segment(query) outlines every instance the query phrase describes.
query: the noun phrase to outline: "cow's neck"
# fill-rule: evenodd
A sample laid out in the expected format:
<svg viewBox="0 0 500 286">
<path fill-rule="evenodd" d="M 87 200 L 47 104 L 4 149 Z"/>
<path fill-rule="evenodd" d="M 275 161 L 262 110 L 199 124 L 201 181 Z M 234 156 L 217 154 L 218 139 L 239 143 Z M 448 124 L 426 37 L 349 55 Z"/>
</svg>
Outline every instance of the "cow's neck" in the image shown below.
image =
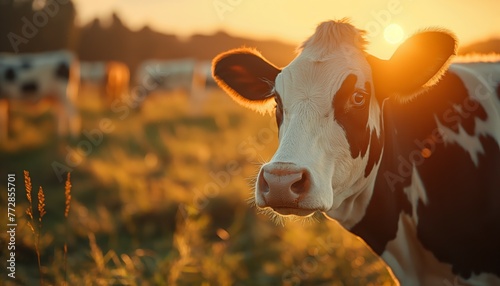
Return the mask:
<svg viewBox="0 0 500 286">
<path fill-rule="evenodd" d="M 395 238 L 397 233 L 399 217 L 402 212 L 411 213 L 411 206 L 408 201 L 404 192 L 397 190 L 391 190 L 387 185 L 384 178 L 380 179 L 380 173 L 371 190 L 371 196 L 364 212 L 364 215 L 358 223 L 348 230 L 361 237 L 377 254 L 381 254 L 385 249 L 386 244 Z M 387 162 L 382 161 L 378 172 L 385 172 L 385 165 Z M 369 189 L 365 192 L 369 195 Z"/>
<path fill-rule="evenodd" d="M 366 206 L 363 210 L 363 216 L 356 225 L 347 229 L 356 235 L 362 238 L 375 253 L 382 257 L 391 268 L 399 279 L 405 279 L 405 273 L 401 268 L 422 269 L 415 266 L 423 261 L 432 261 L 413 252 L 410 260 L 404 255 L 411 250 L 422 249 L 416 237 L 416 223 L 412 215 L 413 209 L 407 195 L 415 185 L 411 183 L 416 180 L 411 175 L 414 171 L 412 166 L 401 166 L 401 154 L 407 154 L 408 150 L 401 143 L 401 138 L 398 138 L 397 129 L 392 124 L 397 121 L 392 118 L 391 109 L 384 105 L 383 111 L 384 117 L 382 121 L 383 147 L 381 158 L 376 168 L 376 174 L 369 189 L 364 191 L 370 195 L 367 203 L 361 202 Z M 436 281 L 423 277 L 425 282 L 432 281 L 430 285 Z M 410 273 L 412 279 L 419 276 L 417 272 L 414 276 Z"/>
<path fill-rule="evenodd" d="M 377 173 L 378 166 L 375 166 L 370 175 L 356 184 L 356 190 L 351 190 L 354 194 L 344 200 L 340 206 L 325 213 L 327 217 L 339 222 L 344 228 L 349 229 L 362 220 L 365 215 L 366 209 L 371 199 Z"/>
<path fill-rule="evenodd" d="M 385 133 L 384 130 L 395 130 L 390 126 L 384 125 L 384 122 L 393 122 L 384 118 L 381 121 L 382 129 L 380 138 L 372 138 L 370 144 L 370 149 L 367 155 L 369 161 L 374 161 L 375 165 L 367 176 L 366 181 L 362 184 L 357 184 L 357 190 L 350 190 L 355 194 L 345 199 L 338 208 L 326 212 L 327 216 L 337 221 L 344 227 L 360 237 L 379 255 L 384 251 L 387 243 L 395 238 L 398 227 L 399 214 L 403 211 L 410 212 L 411 207 L 403 191 L 397 188 L 399 185 L 392 187 L 391 182 L 392 176 L 397 175 L 398 163 L 397 152 L 399 148 L 396 143 L 397 141 L 394 133 Z M 378 140 L 378 145 L 382 149 L 377 151 L 373 144 L 375 144 L 374 140 Z"/>
<path fill-rule="evenodd" d="M 351 232 L 361 237 L 372 249 L 376 253 L 380 255 L 384 252 L 387 243 L 395 238 L 397 233 L 399 219 L 401 213 L 411 213 L 411 205 L 403 189 L 410 186 L 411 182 L 410 178 L 402 177 L 399 173 L 400 161 L 398 157 L 400 147 L 398 143 L 397 134 L 394 133 L 394 127 L 389 125 L 394 121 L 387 118 L 392 116 L 385 103 L 382 109 L 384 116 L 382 121 L 383 147 L 380 161 L 375 170 L 376 174 L 373 179 L 373 182 L 365 192 L 370 195 L 369 201 L 366 205 L 363 216 L 355 226 L 348 228 Z"/>
</svg>

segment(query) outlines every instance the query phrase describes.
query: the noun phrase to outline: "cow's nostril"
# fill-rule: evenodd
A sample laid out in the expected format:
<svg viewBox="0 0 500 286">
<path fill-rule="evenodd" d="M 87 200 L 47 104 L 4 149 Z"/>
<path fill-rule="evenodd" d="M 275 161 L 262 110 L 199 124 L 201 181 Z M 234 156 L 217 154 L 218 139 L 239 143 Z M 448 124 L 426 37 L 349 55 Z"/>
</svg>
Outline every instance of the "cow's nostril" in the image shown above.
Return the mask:
<svg viewBox="0 0 500 286">
<path fill-rule="evenodd" d="M 303 171 L 301 179 L 293 183 L 290 188 L 293 193 L 300 194 L 305 193 L 309 191 L 310 184 L 310 180 L 309 175 L 307 171 Z"/>
<path fill-rule="evenodd" d="M 258 177 L 258 181 L 257 183 L 259 192 L 263 194 L 267 194 L 270 190 L 269 184 L 268 183 L 264 175 L 264 174 L 261 173 Z"/>
</svg>

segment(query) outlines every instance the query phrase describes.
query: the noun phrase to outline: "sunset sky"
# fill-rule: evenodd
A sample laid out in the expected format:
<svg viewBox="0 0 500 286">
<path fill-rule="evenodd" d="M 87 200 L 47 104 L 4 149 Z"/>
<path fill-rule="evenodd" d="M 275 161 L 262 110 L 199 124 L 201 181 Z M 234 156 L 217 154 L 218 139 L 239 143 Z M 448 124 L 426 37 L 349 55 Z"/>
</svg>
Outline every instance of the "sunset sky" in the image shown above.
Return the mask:
<svg viewBox="0 0 500 286">
<path fill-rule="evenodd" d="M 96 17 L 107 19 L 111 13 L 116 12 L 129 27 L 139 29 L 146 24 L 157 30 L 186 37 L 194 33 L 209 34 L 221 29 L 234 35 L 258 38 L 277 39 L 297 44 L 313 33 L 315 27 L 321 21 L 348 17 L 355 26 L 368 31 L 368 39 L 371 43 L 368 51 L 378 56 L 387 58 L 398 45 L 384 40 L 384 29 L 390 24 L 399 25 L 403 30 L 405 36 L 427 27 L 440 27 L 450 29 L 458 36 L 460 43 L 465 44 L 494 37 L 500 38 L 500 17 L 498 13 L 500 6 L 499 0 L 382 0 L 378 1 L 358 0 L 343 1 L 333 0 L 181 0 L 75 0 L 80 23 L 86 23 Z"/>
</svg>

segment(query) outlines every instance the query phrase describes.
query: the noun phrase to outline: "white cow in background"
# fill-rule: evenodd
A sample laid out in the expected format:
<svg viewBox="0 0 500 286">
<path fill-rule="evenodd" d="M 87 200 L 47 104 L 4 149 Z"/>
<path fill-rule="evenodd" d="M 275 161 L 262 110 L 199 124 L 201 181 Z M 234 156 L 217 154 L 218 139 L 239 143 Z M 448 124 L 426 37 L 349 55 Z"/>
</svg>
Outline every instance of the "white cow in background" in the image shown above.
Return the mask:
<svg viewBox="0 0 500 286">
<path fill-rule="evenodd" d="M 8 138 L 9 122 L 9 103 L 14 102 L 37 104 L 41 101 L 49 100 L 53 101 L 56 108 L 58 126 L 57 130 L 59 135 L 65 135 L 69 133 L 73 137 L 78 137 L 80 130 L 80 120 L 75 103 L 79 86 L 79 64 L 75 55 L 69 51 L 61 50 L 48 52 L 25 54 L 20 54 L 0 53 L 0 137 L 3 141 Z"/>
<path fill-rule="evenodd" d="M 80 61 L 80 75 L 82 84 L 86 83 L 97 84 L 101 84 L 104 80 L 106 76 L 106 62 L 102 61 Z"/>
<path fill-rule="evenodd" d="M 218 88 L 217 84 L 212 76 L 212 62 L 211 60 L 207 60 L 205 61 L 201 61 L 197 62 L 197 65 L 195 70 L 195 74 L 197 74 L 202 80 L 202 84 L 199 85 L 203 87 L 203 89 L 212 88 Z"/>
<path fill-rule="evenodd" d="M 143 62 L 136 71 L 136 83 L 144 88 L 148 93 L 156 91 L 165 91 L 169 92 L 179 90 L 184 91 L 190 95 L 191 104 L 194 111 L 197 112 L 203 104 L 206 97 L 206 89 L 208 86 L 217 87 L 211 75 L 211 61 L 201 61 L 190 58 L 185 59 L 169 60 L 148 60 Z"/>
<path fill-rule="evenodd" d="M 189 59 L 167 60 L 148 60 L 143 62 L 139 67 L 136 74 L 136 80 L 139 85 L 145 86 L 148 90 L 148 92 L 157 91 L 171 91 L 179 89 L 184 90 L 190 93 L 196 85 L 197 81 L 193 76 L 196 64 L 196 59 Z"/>
<path fill-rule="evenodd" d="M 105 97 L 110 104 L 116 99 L 128 92 L 130 79 L 130 71 L 127 65 L 121 62 L 115 61 L 110 61 L 106 62 L 100 61 L 96 61 L 92 62 L 80 62 L 80 73 L 82 85 L 88 84 L 98 86 L 101 90 L 101 92 Z"/>
</svg>

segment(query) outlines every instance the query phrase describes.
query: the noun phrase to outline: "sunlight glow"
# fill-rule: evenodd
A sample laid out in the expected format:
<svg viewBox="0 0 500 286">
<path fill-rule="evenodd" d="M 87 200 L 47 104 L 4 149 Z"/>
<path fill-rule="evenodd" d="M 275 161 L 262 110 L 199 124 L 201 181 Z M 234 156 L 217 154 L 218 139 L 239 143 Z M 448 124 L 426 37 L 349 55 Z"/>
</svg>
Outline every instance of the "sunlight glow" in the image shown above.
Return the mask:
<svg viewBox="0 0 500 286">
<path fill-rule="evenodd" d="M 384 29 L 384 37 L 387 42 L 391 44 L 396 44 L 400 43 L 404 39 L 404 35 L 405 35 L 404 31 L 400 25 L 394 23 L 389 25 Z"/>
</svg>

